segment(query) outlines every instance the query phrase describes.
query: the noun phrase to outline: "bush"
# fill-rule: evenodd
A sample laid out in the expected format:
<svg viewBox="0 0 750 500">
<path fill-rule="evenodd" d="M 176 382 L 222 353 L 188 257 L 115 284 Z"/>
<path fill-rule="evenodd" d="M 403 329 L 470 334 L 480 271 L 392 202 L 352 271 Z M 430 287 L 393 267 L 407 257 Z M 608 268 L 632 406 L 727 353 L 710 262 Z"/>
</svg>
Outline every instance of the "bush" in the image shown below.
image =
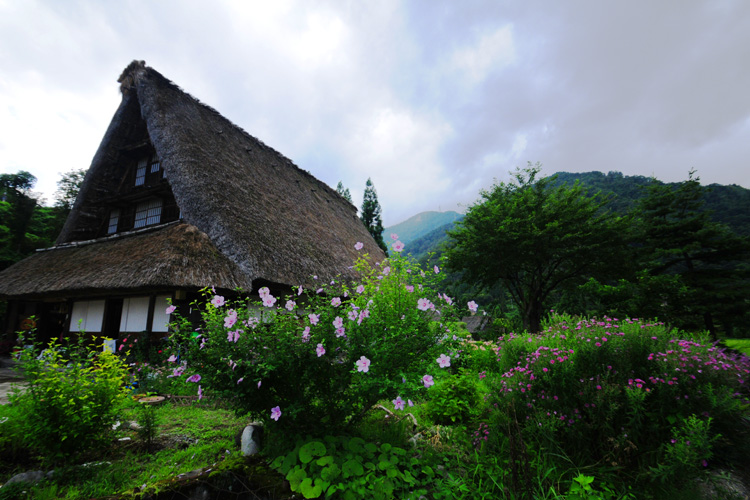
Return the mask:
<svg viewBox="0 0 750 500">
<path fill-rule="evenodd" d="M 317 290 L 299 290 L 298 294 L 278 300 L 267 288 L 259 290 L 262 304 L 246 299 L 228 301 L 206 289 L 205 303 L 192 305 L 200 311 L 202 320 L 197 330 L 188 320 L 178 317 L 171 327 L 176 331 L 172 338 L 187 364 L 175 369 L 175 374 L 183 373 L 196 383 L 201 394 L 204 387 L 235 405 L 239 411 L 250 411 L 270 424 L 318 434 L 355 423 L 379 400 L 393 398 L 409 387 L 425 389 L 414 382 L 440 370 L 436 360 L 439 355 L 451 356 L 453 343 L 451 331 L 443 324 L 452 313 L 451 299 L 431 291 L 431 286 L 439 277 L 435 270 L 423 272 L 398 255 L 373 266 L 363 258 L 354 265 L 361 277 L 358 283 L 334 281 L 320 284 Z M 408 379 L 412 385 L 402 383 Z"/>
<path fill-rule="evenodd" d="M 706 342 L 706 338 L 700 335 L 689 338 L 658 323 L 649 323 L 635 319 L 618 320 L 609 318 L 577 321 L 565 316 L 555 316 L 542 335 L 511 336 L 499 342 L 498 359 L 504 373 L 497 385 L 492 402 L 498 407 L 498 422 L 514 408 L 522 428 L 524 439 L 538 448 L 563 454 L 579 465 L 602 463 L 617 469 L 640 473 L 656 470 L 659 458 L 673 456 L 673 427 L 696 431 L 695 443 L 700 442 L 700 456 L 690 456 L 691 467 L 710 459 L 713 446 L 720 446 L 718 435 L 731 436 L 737 440 L 743 439 L 742 418 L 747 412 L 749 361 L 747 357 L 731 355 Z"/>
<path fill-rule="evenodd" d="M 429 394 L 430 398 L 426 408 L 426 414 L 434 423 L 444 425 L 465 424 L 480 415 L 484 406 L 484 402 L 476 372 L 465 372 L 457 376 L 445 377 L 438 381 Z"/>
<path fill-rule="evenodd" d="M 108 436 L 119 409 L 127 396 L 127 389 L 123 386 L 128 376 L 126 366 L 114 353 L 89 349 L 81 337 L 77 343 L 70 344 L 66 350 L 54 340 L 37 356 L 36 349 L 27 349 L 22 352 L 19 362 L 27 383 L 25 391 L 14 391 L 10 396 L 10 402 L 24 417 L 22 425 L 25 446 L 42 454 L 45 460 L 52 462 L 67 460 L 91 449 Z"/>
</svg>

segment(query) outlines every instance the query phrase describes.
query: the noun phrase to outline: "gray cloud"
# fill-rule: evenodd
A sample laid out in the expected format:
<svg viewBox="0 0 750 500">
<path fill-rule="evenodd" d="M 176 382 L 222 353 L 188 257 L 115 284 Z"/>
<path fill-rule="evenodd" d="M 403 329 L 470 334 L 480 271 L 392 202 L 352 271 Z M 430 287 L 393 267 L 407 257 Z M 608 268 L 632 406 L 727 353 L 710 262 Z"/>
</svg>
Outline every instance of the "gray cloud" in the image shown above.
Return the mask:
<svg viewBox="0 0 750 500">
<path fill-rule="evenodd" d="M 116 76 L 133 59 L 143 59 L 177 84 L 330 185 L 342 180 L 359 204 L 366 179 L 371 176 L 379 194 L 386 224 L 393 224 L 421 210 L 452 209 L 472 203 L 482 189 L 528 161 L 544 163 L 546 173 L 561 171 L 619 170 L 628 175 L 653 175 L 668 182 L 685 179 L 690 168 L 696 168 L 704 183 L 736 183 L 750 188 L 750 65 L 750 4 L 740 0 L 686 4 L 679 1 L 602 3 L 592 2 L 376 2 L 352 3 L 266 2 L 130 1 L 115 3 L 0 0 L 0 168 L 4 173 L 26 168 L 39 177 L 38 190 L 51 197 L 58 173 L 88 165 L 118 102 Z"/>
</svg>

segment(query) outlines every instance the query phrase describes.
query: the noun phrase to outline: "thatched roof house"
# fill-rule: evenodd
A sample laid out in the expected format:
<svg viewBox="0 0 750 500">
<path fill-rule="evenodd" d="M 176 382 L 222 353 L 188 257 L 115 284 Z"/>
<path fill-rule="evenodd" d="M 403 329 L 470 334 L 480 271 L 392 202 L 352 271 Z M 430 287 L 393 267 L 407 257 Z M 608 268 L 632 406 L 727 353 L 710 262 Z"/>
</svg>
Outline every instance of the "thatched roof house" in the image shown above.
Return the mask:
<svg viewBox="0 0 750 500">
<path fill-rule="evenodd" d="M 279 289 L 298 284 L 311 284 L 312 274 L 325 278 L 351 274 L 350 267 L 358 254 L 353 244 L 362 240 L 366 251 L 377 260 L 385 257 L 356 215 L 356 208 L 335 191 L 182 90 L 142 61 L 133 61 L 120 76 L 122 100 L 89 169 L 75 203 L 54 248 L 42 250 L 0 273 L 0 298 L 10 299 L 11 312 L 6 329 L 14 329 L 19 319 L 33 314 L 54 316 L 50 328 L 76 331 L 75 316 L 83 315 L 85 329 L 110 334 L 129 330 L 127 315 L 137 314 L 140 320 L 133 324 L 147 332 L 161 330 L 159 307 L 169 299 L 188 302 L 188 295 L 207 285 L 229 290 L 239 287 L 249 292 L 263 286 Z M 131 311 L 134 303 L 141 304 L 135 314 Z M 142 309 L 148 297 L 148 310 Z"/>
</svg>

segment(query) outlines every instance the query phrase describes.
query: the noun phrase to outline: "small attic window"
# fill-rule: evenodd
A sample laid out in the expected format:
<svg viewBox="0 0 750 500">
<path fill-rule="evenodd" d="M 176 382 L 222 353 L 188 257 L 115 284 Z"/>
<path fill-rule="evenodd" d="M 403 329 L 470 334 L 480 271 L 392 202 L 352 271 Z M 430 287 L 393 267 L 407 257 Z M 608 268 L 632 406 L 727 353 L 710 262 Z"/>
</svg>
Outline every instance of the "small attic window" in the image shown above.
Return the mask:
<svg viewBox="0 0 750 500">
<path fill-rule="evenodd" d="M 157 177 L 152 174 L 158 174 L 161 170 L 160 161 L 155 154 L 152 154 L 139 159 L 136 165 L 135 186 L 144 186 L 147 182 L 147 174 L 149 178 L 148 180 L 149 186 Z"/>
<path fill-rule="evenodd" d="M 162 207 L 163 203 L 161 198 L 153 198 L 140 203 L 137 206 L 135 215 L 134 228 L 141 228 L 149 225 L 158 224 L 161 219 Z"/>
<path fill-rule="evenodd" d="M 107 234 L 113 234 L 117 232 L 118 225 L 120 216 L 120 209 L 113 209 L 110 213 L 110 217 L 108 227 Z"/>
</svg>

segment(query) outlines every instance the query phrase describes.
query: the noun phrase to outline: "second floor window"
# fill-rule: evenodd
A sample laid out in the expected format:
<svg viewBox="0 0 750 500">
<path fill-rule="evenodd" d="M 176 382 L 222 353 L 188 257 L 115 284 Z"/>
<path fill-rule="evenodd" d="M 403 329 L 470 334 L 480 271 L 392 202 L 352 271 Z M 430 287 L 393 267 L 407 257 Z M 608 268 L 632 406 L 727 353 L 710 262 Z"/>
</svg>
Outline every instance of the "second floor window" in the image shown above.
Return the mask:
<svg viewBox="0 0 750 500">
<path fill-rule="evenodd" d="M 120 209 L 113 209 L 110 213 L 110 217 L 108 227 L 107 234 L 113 234 L 117 232 L 120 215 Z"/>
<path fill-rule="evenodd" d="M 161 170 L 159 159 L 154 154 L 142 158 L 136 163 L 135 182 L 135 186 L 144 186 L 147 182 L 147 175 L 149 176 L 148 185 L 155 180 L 150 178 L 154 175 L 152 174 L 157 174 Z"/>
<path fill-rule="evenodd" d="M 154 198 L 139 203 L 136 208 L 134 223 L 134 228 L 139 228 L 159 223 L 161 219 L 162 207 L 162 199 L 158 198 Z"/>
</svg>

